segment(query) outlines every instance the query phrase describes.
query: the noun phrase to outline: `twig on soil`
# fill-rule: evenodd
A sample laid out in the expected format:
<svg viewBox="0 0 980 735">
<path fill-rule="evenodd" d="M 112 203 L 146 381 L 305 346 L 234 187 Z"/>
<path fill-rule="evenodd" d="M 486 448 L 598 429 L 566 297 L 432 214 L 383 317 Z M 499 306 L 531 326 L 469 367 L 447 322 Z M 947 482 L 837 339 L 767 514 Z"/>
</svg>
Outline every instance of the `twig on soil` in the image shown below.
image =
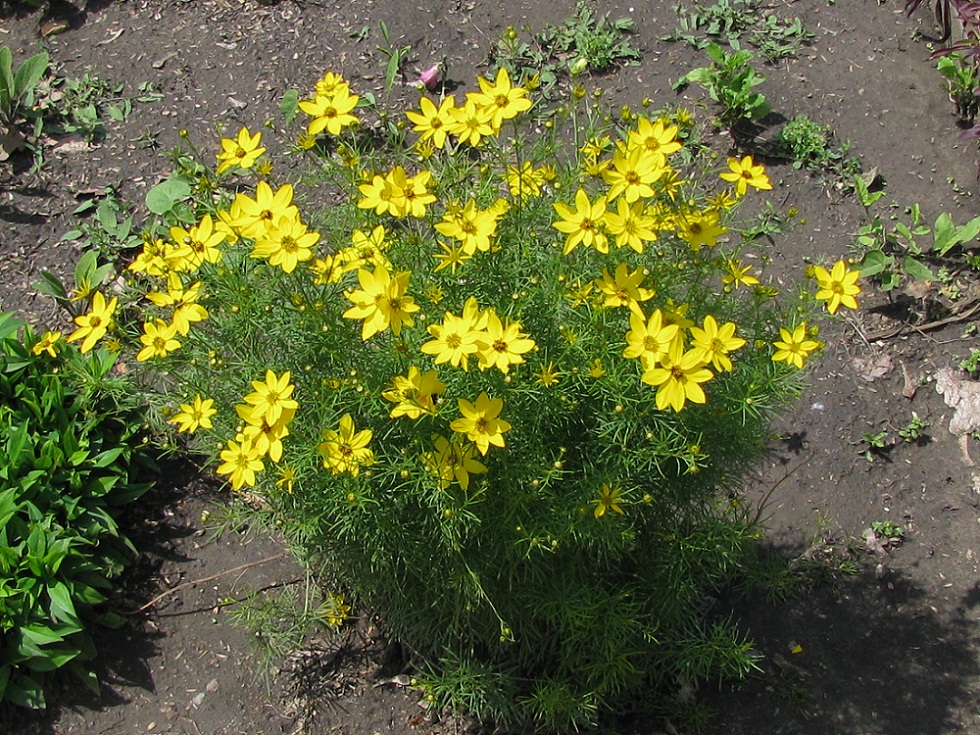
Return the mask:
<svg viewBox="0 0 980 735">
<path fill-rule="evenodd" d="M 237 566 L 210 576 L 182 583 L 158 595 L 132 612 L 126 613 L 132 615 L 146 610 L 152 607 L 161 600 L 172 594 L 184 589 L 208 582 L 230 574 L 244 570 L 251 567 L 267 563 L 287 556 L 289 552 L 281 552 L 272 556 Z"/>
<path fill-rule="evenodd" d="M 867 335 L 866 340 L 872 342 L 886 339 L 900 335 L 907 329 L 912 329 L 921 333 L 934 330 L 948 325 L 967 321 L 974 317 L 980 310 L 980 298 L 975 298 L 959 307 L 958 311 L 949 317 L 919 325 L 903 324 L 894 328 Z"/>
</svg>

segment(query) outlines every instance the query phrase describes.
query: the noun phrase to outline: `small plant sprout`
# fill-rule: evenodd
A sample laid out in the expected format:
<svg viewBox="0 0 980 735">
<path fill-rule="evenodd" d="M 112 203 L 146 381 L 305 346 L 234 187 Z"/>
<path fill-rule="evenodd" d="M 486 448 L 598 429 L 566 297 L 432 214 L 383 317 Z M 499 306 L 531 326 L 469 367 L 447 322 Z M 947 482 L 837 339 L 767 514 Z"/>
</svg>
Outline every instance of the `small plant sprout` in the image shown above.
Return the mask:
<svg viewBox="0 0 980 735">
<path fill-rule="evenodd" d="M 873 462 L 876 456 L 881 457 L 885 455 L 889 446 L 887 431 L 882 431 L 876 433 L 868 432 L 863 434 L 859 443 L 862 448 L 862 454 L 869 462 Z"/>
<path fill-rule="evenodd" d="M 926 438 L 925 431 L 930 425 L 929 422 L 919 417 L 917 413 L 913 411 L 911 420 L 903 427 L 898 430 L 899 435 L 906 443 L 919 442 Z"/>
<path fill-rule="evenodd" d="M 896 545 L 904 539 L 905 535 L 905 531 L 901 526 L 890 520 L 883 521 L 872 521 L 871 528 L 877 538 L 886 540 Z"/>
<path fill-rule="evenodd" d="M 750 65 L 754 55 L 748 50 L 740 49 L 736 42 L 733 46 L 733 53 L 728 53 L 718 44 L 710 44 L 705 50 L 713 63 L 709 66 L 692 70 L 674 85 L 675 90 L 696 82 L 704 87 L 710 96 L 721 108 L 718 118 L 720 123 L 734 134 L 740 125 L 761 120 L 772 110 L 762 93 L 754 90 L 766 80 Z"/>
</svg>

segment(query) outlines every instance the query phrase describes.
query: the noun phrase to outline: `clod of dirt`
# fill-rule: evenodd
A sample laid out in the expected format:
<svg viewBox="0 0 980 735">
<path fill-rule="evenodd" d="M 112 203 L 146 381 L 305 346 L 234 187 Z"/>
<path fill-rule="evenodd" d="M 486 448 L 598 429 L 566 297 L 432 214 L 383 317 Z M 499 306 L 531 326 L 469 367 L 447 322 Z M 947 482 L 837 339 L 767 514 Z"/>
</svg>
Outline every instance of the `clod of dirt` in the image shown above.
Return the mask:
<svg viewBox="0 0 980 735">
<path fill-rule="evenodd" d="M 954 414 L 949 424 L 949 431 L 959 438 L 965 464 L 975 466 L 968 452 L 968 440 L 970 432 L 980 431 L 980 383 L 959 378 L 957 372 L 950 368 L 943 368 L 936 372 L 936 389 L 943 397 L 946 405 L 954 409 Z"/>
</svg>

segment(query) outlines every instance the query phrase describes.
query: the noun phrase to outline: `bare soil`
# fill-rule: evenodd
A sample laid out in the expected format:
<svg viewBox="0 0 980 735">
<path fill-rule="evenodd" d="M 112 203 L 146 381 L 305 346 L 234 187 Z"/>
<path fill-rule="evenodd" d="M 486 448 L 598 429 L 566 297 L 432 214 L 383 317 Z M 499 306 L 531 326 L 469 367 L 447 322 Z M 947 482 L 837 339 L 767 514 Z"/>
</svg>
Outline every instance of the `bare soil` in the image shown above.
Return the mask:
<svg viewBox="0 0 980 735">
<path fill-rule="evenodd" d="M 825 330 L 827 348 L 805 397 L 783 418 L 768 464 L 740 490 L 748 504 L 763 504 L 773 553 L 785 555 L 826 575 L 808 594 L 771 604 L 761 596 L 740 601 L 736 612 L 763 656 L 762 671 L 738 687 L 706 685 L 691 695 L 715 709 L 708 733 L 748 734 L 937 735 L 980 732 L 980 664 L 978 660 L 980 476 L 947 428 L 953 413 L 935 389 L 934 375 L 980 346 L 961 321 L 929 332 L 906 328 L 887 338 L 868 338 L 902 325 L 888 296 L 868 288 L 860 310 Z M 109 186 L 134 203 L 169 171 L 164 152 L 181 144 L 179 130 L 204 149 L 216 146 L 216 126 L 257 128 L 276 115 L 283 90 L 307 87 L 327 69 L 343 72 L 358 89 L 384 94 L 377 22 L 385 21 L 395 45 L 412 45 L 411 65 L 421 69 L 447 56 L 451 81 L 471 86 L 491 45 L 509 25 L 537 31 L 574 13 L 574 1 L 379 0 L 259 3 L 249 0 L 91 0 L 65 33 L 40 40 L 41 10 L 0 18 L 0 40 L 20 59 L 44 46 L 62 77 L 92 74 L 133 91 L 144 81 L 159 85 L 164 98 L 139 105 L 97 145 L 55 143 L 39 175 L 9 166 L 0 172 L 0 305 L 42 326 L 61 318 L 32 287 L 43 268 L 68 276 L 79 253 L 61 241 L 80 202 Z M 67 686 L 44 715 L 0 711 L 0 731 L 30 734 L 135 733 L 221 734 L 427 732 L 460 728 L 450 720 L 435 725 L 413 691 L 390 682 L 401 661 L 367 620 L 353 627 L 344 647 L 299 657 L 266 682 L 247 632 L 231 624 L 223 600 L 304 576 L 274 536 L 263 533 L 208 535 L 201 515 L 227 502 L 192 473 L 176 488 L 159 488 L 132 528 L 144 556 L 125 596 L 132 610 L 173 589 L 121 630 L 100 632 L 104 689 L 97 699 Z M 979 214 L 976 148 L 957 142 L 954 111 L 917 32 L 936 33 L 926 5 L 910 20 L 898 0 L 774 1 L 773 14 L 799 17 L 816 38 L 795 57 L 764 68 L 764 92 L 781 118 L 804 114 L 833 127 L 839 140 L 851 140 L 866 170 L 877 166 L 896 212 L 919 202 L 928 223 L 946 211 L 959 223 Z M 797 267 L 802 260 L 844 256 L 866 215 L 859 204 L 819 178 L 782 164 L 770 166 L 777 210 L 796 209 L 792 223 L 765 248 L 778 274 Z M 602 1 L 600 11 L 635 19 L 642 62 L 592 81 L 606 90 L 610 105 L 682 100 L 705 119 L 711 108 L 697 87 L 676 94 L 671 83 L 707 59 L 690 45 L 663 41 L 677 23 L 671 3 Z M 862 454 L 861 435 L 887 429 L 893 440 L 914 412 L 931 423 L 927 442 L 898 444 L 870 461 Z M 907 530 L 903 544 L 884 547 L 865 538 L 873 521 L 892 521 Z M 638 733 L 670 732 L 672 724 L 638 722 L 623 727 Z M 846 560 L 857 564 L 854 576 L 833 572 Z M 395 94 L 413 103 L 417 93 L 406 84 Z M 143 147 L 150 133 L 159 148 Z"/>
</svg>

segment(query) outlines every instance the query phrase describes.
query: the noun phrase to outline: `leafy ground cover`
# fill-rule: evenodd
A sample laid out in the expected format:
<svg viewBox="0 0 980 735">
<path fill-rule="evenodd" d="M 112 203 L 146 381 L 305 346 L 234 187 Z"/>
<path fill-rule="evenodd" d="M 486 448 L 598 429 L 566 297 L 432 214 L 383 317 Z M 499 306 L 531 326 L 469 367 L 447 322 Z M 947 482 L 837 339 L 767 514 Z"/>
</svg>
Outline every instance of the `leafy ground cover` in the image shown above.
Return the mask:
<svg viewBox="0 0 980 735">
<path fill-rule="evenodd" d="M 795 559 L 793 585 L 813 587 L 799 597 L 770 583 L 770 595 L 743 604 L 740 619 L 763 655 L 762 672 L 737 691 L 684 691 L 694 724 L 707 704 L 719 713 L 708 727 L 727 732 L 970 732 L 976 729 L 975 574 L 977 483 L 948 424 L 956 410 L 968 429 L 969 384 L 928 379 L 969 357 L 976 338 L 966 330 L 973 296 L 970 273 L 953 260 L 948 282 L 918 279 L 907 267 L 891 291 L 869 291 L 857 316 L 821 335 L 827 346 L 822 366 L 796 410 L 784 416 L 766 468 L 736 496 L 761 507 L 777 553 Z M 54 323 L 54 310 L 30 288 L 44 266 L 70 280 L 77 252 L 60 237 L 78 226 L 70 212 L 110 189 L 136 203 L 170 170 L 170 161 L 152 155 L 189 139 L 202 147 L 215 145 L 214 120 L 258 129 L 276 114 L 281 90 L 303 86 L 330 67 L 385 96 L 389 57 L 379 53 L 378 20 L 387 23 L 389 48 L 403 49 L 405 81 L 446 56 L 446 79 L 463 86 L 483 71 L 480 62 L 508 25 L 559 28 L 577 11 L 571 2 L 531 8 L 504 3 L 491 8 L 448 2 L 426 10 L 385 6 L 169 4 L 146 2 L 92 6 L 71 31 L 45 42 L 58 71 L 78 79 L 89 72 L 135 91 L 146 81 L 160 86 L 164 98 L 136 106 L 123 121 L 107 123 L 107 138 L 95 147 L 83 137 L 54 142 L 46 167 L 25 182 L 24 171 L 5 180 L 2 215 L 9 224 L 1 265 L 4 304 L 40 323 Z M 956 142 L 955 111 L 915 30 L 933 31 L 926 8 L 911 22 L 891 3 L 787 5 L 784 29 L 796 18 L 814 36 L 774 67 L 753 62 L 766 80 L 757 86 L 775 115 L 790 120 L 800 115 L 832 128 L 839 141 L 851 141 L 867 177 L 864 196 L 775 159 L 768 170 L 782 196 L 760 233 L 758 255 L 770 257 L 777 280 L 807 258 L 825 262 L 849 253 L 862 228 L 879 219 L 887 233 L 909 221 L 904 209 L 917 204 L 930 226 L 945 212 L 958 227 L 976 217 L 974 150 Z M 317 654 L 315 644 L 291 661 L 292 681 L 319 682 L 291 704 L 309 704 L 308 693 L 329 685 L 335 694 L 360 693 L 343 704 L 356 718 L 319 703 L 287 713 L 262 687 L 247 635 L 227 623 L 226 599 L 303 577 L 276 559 L 176 591 L 157 602 L 157 613 L 128 629 L 129 647 L 106 659 L 109 685 L 97 707 L 72 711 L 70 692 L 61 693 L 62 707 L 24 727 L 47 732 L 95 732 L 121 720 L 129 731 L 279 732 L 300 723 L 310 732 L 431 727 L 367 620 L 356 626 L 347 645 Z M 670 87 L 685 74 L 710 62 L 698 45 L 662 40 L 677 35 L 679 16 L 668 9 L 610 3 L 597 14 L 632 18 L 641 61 L 586 84 L 603 88 L 611 109 L 652 98 L 655 106 L 682 100 L 706 118 L 717 110 L 695 84 L 678 98 Z M 212 542 L 196 534 L 204 510 L 193 493 L 161 507 L 152 522 L 173 538 L 157 570 L 163 589 L 272 558 L 279 552 L 231 532 Z M 37 16 L 5 21 L 27 57 Z M 748 132 L 760 142 L 777 137 L 779 120 L 763 118 Z M 724 156 L 731 136 L 708 124 L 701 136 Z M 390 96 L 413 104 L 416 94 L 395 70 Z M 930 425 L 906 442 L 914 412 Z M 345 657 L 356 662 L 340 676 L 322 677 Z M 883 197 L 871 202 L 879 184 L 872 169 L 886 182 Z M 923 259 L 909 249 L 888 253 L 884 255 Z M 136 666 L 124 654 L 141 649 Z M 209 523 L 225 512 L 211 507 Z M 367 684 L 350 671 L 374 676 Z"/>
</svg>

